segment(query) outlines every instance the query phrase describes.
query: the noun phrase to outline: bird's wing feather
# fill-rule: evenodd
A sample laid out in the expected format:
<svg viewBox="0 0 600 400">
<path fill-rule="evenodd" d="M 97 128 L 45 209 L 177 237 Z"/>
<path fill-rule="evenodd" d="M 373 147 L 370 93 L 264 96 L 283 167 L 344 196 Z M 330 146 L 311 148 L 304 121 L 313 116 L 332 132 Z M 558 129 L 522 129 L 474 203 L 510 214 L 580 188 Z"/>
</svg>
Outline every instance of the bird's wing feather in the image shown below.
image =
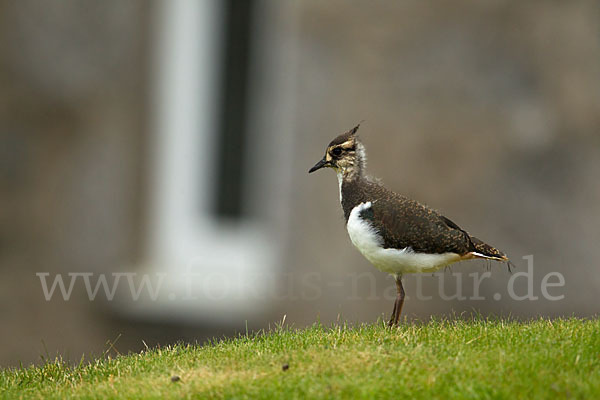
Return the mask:
<svg viewBox="0 0 600 400">
<path fill-rule="evenodd" d="M 449 219 L 439 214 L 435 211 L 415 201 L 388 191 L 387 196 L 377 196 L 377 200 L 372 202 L 371 211 L 366 210 L 361 214 L 361 218 L 368 219 L 370 223 L 380 234 L 386 248 L 394 248 L 399 249 L 409 247 L 416 252 L 441 254 L 451 252 L 463 255 L 470 251 L 471 244 L 469 235 Z"/>
</svg>

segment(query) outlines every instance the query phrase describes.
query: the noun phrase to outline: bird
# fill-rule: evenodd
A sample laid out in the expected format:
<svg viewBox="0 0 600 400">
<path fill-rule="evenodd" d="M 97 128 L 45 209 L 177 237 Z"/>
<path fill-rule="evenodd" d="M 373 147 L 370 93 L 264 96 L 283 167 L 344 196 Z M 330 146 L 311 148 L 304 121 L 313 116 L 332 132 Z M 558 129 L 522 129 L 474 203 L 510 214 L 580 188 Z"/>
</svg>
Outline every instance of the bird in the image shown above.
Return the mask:
<svg viewBox="0 0 600 400">
<path fill-rule="evenodd" d="M 396 284 L 397 295 L 388 327 L 398 326 L 405 296 L 402 280 L 403 275 L 413 273 L 430 273 L 460 261 L 472 259 L 483 259 L 507 263 L 509 270 L 512 264 L 506 254 L 470 234 L 448 218 L 429 207 L 386 188 L 377 180 L 368 176 L 366 172 L 366 154 L 365 147 L 357 134 L 361 123 L 333 139 L 326 148 L 325 155 L 307 172 L 312 173 L 323 168 L 331 168 L 336 172 L 339 185 L 339 198 L 343 210 L 346 228 L 352 243 L 365 258 L 378 269 L 393 276 Z"/>
</svg>

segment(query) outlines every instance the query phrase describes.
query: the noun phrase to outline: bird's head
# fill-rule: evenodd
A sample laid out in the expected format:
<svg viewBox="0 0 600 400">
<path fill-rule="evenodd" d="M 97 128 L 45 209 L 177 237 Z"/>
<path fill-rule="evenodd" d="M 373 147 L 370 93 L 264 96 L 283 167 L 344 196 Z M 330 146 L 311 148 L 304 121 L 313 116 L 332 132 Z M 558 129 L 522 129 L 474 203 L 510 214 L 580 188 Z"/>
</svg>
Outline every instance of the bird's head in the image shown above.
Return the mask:
<svg viewBox="0 0 600 400">
<path fill-rule="evenodd" d="M 324 157 L 313 166 L 309 171 L 309 174 L 319 169 L 326 167 L 334 169 L 338 174 L 340 173 L 344 176 L 357 174 L 362 175 L 365 165 L 366 159 L 364 147 L 360 141 L 356 134 L 361 124 L 358 125 L 333 139 L 327 147 Z"/>
</svg>

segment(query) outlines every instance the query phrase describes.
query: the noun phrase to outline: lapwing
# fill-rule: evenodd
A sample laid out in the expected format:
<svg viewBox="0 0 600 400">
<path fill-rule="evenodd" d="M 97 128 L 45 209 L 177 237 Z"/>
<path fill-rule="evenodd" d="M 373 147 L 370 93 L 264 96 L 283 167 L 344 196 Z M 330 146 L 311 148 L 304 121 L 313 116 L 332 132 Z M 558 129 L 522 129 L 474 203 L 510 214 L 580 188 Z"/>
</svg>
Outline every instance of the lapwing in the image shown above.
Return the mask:
<svg viewBox="0 0 600 400">
<path fill-rule="evenodd" d="M 340 200 L 349 236 L 353 244 L 365 258 L 380 270 L 394 276 L 397 288 L 397 296 L 389 323 L 390 328 L 398 324 L 405 296 L 402 280 L 402 275 L 410 273 L 431 273 L 458 261 L 473 259 L 483 259 L 511 263 L 504 253 L 473 236 L 446 217 L 425 205 L 389 190 L 375 180 L 366 175 L 366 154 L 364 146 L 357 135 L 360 124 L 332 140 L 327 147 L 324 157 L 309 170 L 309 174 L 324 167 L 332 168 L 338 175 Z"/>
</svg>

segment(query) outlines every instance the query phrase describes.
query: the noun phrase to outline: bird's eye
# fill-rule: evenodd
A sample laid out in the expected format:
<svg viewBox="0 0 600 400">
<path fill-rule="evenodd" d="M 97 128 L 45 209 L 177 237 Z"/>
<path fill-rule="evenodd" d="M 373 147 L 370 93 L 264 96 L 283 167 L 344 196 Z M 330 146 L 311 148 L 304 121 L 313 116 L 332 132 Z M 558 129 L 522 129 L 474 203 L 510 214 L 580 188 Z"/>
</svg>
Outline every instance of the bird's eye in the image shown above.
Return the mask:
<svg viewBox="0 0 600 400">
<path fill-rule="evenodd" d="M 340 147 L 336 147 L 338 148 L 335 148 L 331 151 L 332 155 L 336 156 L 340 156 L 342 152 L 342 149 Z"/>
</svg>

